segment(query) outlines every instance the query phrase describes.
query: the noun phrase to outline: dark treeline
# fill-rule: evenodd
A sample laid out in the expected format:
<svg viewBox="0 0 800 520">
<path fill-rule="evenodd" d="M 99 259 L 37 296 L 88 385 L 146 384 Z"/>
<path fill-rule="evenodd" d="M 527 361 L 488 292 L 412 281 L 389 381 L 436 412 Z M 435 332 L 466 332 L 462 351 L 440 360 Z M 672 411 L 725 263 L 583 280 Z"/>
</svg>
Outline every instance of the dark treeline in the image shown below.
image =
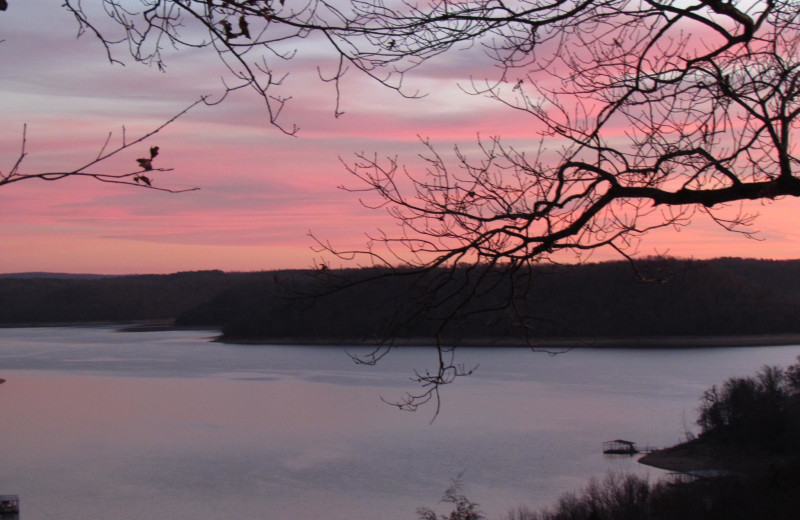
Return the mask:
<svg viewBox="0 0 800 520">
<path fill-rule="evenodd" d="M 800 261 L 647 259 L 640 262 L 636 273 L 627 262 L 610 262 L 569 266 L 542 266 L 519 288 L 498 274 L 489 273 L 478 287 L 471 281 L 466 270 L 452 273 L 434 272 L 422 278 L 372 269 L 319 272 L 307 270 L 237 273 L 211 271 L 158 275 L 91 278 L 0 278 L 0 324 L 175 319 L 176 325 L 220 328 L 229 339 L 295 339 L 299 341 L 356 341 L 387 337 L 429 339 L 437 333 L 446 338 L 502 341 L 523 335 L 519 314 L 505 307 L 510 287 L 518 294 L 515 303 L 531 329 L 524 330 L 539 338 L 599 337 L 622 338 L 660 336 L 755 335 L 800 332 Z M 468 304 L 460 306 L 459 295 L 474 294 Z"/>
<path fill-rule="evenodd" d="M 721 387 L 713 386 L 703 394 L 697 423 L 702 428 L 701 439 L 741 446 L 753 446 L 795 454 L 800 453 L 800 358 L 797 363 L 785 369 L 773 366 L 765 366 L 753 377 L 731 377 Z"/>
<path fill-rule="evenodd" d="M 77 322 L 106 322 L 144 320 L 164 320 L 173 319 L 182 312 L 206 301 L 221 291 L 237 283 L 237 275 L 224 273 L 220 271 L 178 273 L 170 275 L 145 275 L 110 277 L 74 276 L 43 274 L 4 276 L 0 279 L 0 323 L 9 325 L 16 324 L 39 324 Z"/>
<path fill-rule="evenodd" d="M 519 316 L 505 305 L 511 282 L 503 278 L 485 280 L 479 288 L 467 280 L 466 272 L 449 274 L 445 283 L 434 273 L 422 280 L 401 274 L 356 284 L 318 298 L 295 297 L 297 293 L 323 294 L 327 287 L 320 277 L 296 278 L 294 286 L 268 279 L 259 284 L 234 287 L 178 318 L 183 325 L 219 325 L 228 338 L 286 338 L 334 340 L 353 340 L 390 337 L 430 339 L 438 332 L 445 338 L 507 341 L 528 332 L 535 338 L 690 336 L 800 333 L 800 261 L 766 261 L 731 259 L 688 261 L 671 259 L 642 261 L 636 273 L 626 261 L 569 266 L 542 266 L 519 294 L 525 294 L 515 302 L 533 329 L 521 328 Z M 377 270 L 337 273 L 348 279 L 375 277 Z M 459 309 L 456 295 L 471 292 L 476 294 L 465 307 Z"/>
<path fill-rule="evenodd" d="M 555 506 L 547 510 L 537 511 L 521 508 L 508 514 L 505 520 L 767 520 L 796 520 L 800 506 L 800 465 L 795 462 L 771 471 L 766 475 L 743 475 L 685 483 L 668 481 L 650 482 L 645 478 L 629 474 L 611 474 L 602 480 L 594 480 L 581 492 L 563 495 Z M 476 518 L 451 517 L 447 520 L 480 520 Z"/>
</svg>

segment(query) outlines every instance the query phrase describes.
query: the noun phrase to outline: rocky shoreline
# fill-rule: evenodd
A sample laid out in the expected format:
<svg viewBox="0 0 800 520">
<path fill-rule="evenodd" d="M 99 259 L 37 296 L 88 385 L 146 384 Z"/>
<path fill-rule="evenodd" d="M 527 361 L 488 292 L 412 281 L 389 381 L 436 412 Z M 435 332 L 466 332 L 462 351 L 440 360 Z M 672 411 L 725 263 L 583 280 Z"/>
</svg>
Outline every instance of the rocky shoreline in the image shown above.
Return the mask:
<svg viewBox="0 0 800 520">
<path fill-rule="evenodd" d="M 745 447 L 738 445 L 707 442 L 701 439 L 695 439 L 681 444 L 646 454 L 638 459 L 639 463 L 667 471 L 680 473 L 731 474 L 742 474 L 755 475 L 768 472 L 797 462 L 796 458 L 775 454 L 753 446 Z"/>
</svg>

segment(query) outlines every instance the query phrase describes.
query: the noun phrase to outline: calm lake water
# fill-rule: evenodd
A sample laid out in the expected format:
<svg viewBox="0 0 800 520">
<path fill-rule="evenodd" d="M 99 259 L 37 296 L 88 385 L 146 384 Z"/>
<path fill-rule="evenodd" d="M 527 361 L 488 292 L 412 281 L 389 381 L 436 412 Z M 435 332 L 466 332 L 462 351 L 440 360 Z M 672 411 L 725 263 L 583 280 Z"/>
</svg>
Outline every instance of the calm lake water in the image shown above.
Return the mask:
<svg viewBox="0 0 800 520">
<path fill-rule="evenodd" d="M 183 331 L 124 333 L 102 328 L 0 329 L 0 376 L 8 381 L 0 387 L 0 494 L 17 493 L 22 499 L 22 518 L 72 520 L 237 519 L 413 520 L 418 506 L 445 507 L 436 503 L 452 478 L 463 472 L 464 490 L 490 518 L 499 519 L 518 504 L 536 507 L 550 505 L 561 493 L 583 487 L 591 476 L 601 477 L 610 470 L 630 470 L 656 478 L 661 472 L 638 465 L 632 459 L 603 457 L 601 442 L 619 437 L 661 447 L 681 441 L 687 427 L 694 429 L 695 411 L 701 391 L 734 375 L 750 375 L 764 364 L 791 365 L 800 353 L 800 346 L 677 350 L 575 350 L 556 356 L 519 349 L 461 349 L 456 355 L 465 365 L 481 364 L 475 374 L 444 389 L 441 413 L 431 425 L 432 406 L 411 414 L 383 404 L 417 388 L 408 379 L 415 369 L 434 367 L 435 350 L 427 348 L 397 348 L 376 367 L 355 366 L 342 347 L 246 346 L 210 343 L 211 332 Z"/>
</svg>

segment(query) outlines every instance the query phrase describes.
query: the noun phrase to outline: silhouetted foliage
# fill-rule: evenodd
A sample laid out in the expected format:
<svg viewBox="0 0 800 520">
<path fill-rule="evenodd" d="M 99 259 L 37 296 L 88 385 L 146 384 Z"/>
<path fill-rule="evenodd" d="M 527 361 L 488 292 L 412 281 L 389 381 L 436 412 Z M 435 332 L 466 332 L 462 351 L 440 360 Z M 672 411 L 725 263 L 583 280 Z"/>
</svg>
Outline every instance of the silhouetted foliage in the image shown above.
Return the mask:
<svg viewBox="0 0 800 520">
<path fill-rule="evenodd" d="M 602 480 L 592 479 L 587 487 L 579 493 L 567 493 L 562 496 L 554 507 L 541 511 L 520 508 L 508 514 L 506 520 L 750 520 L 759 519 L 782 520 L 794 520 L 800 507 L 800 466 L 794 464 L 788 467 L 773 471 L 767 475 L 730 477 L 690 481 L 668 481 L 650 482 L 646 479 L 635 475 L 611 473 Z"/>
<path fill-rule="evenodd" d="M 447 155 L 430 139 L 422 139 L 423 165 L 406 165 L 397 158 L 361 153 L 348 167 L 356 181 L 353 187 L 363 205 L 388 212 L 396 225 L 372 233 L 364 247 L 343 251 L 321 239 L 318 250 L 366 265 L 412 267 L 424 278 L 433 270 L 445 277 L 467 274 L 466 291 L 451 291 L 452 285 L 424 283 L 443 292 L 426 298 L 435 305 L 449 297 L 455 319 L 496 282 L 500 272 L 513 280 L 494 293 L 522 324 L 538 324 L 538 314 L 519 304 L 526 282 L 535 276 L 543 262 L 585 261 L 596 248 L 608 248 L 626 256 L 637 255 L 640 238 L 655 228 L 687 226 L 696 216 L 706 216 L 725 229 L 750 234 L 753 217 L 732 202 L 800 196 L 795 130 L 800 116 L 800 11 L 792 1 L 723 2 L 719 1 L 635 1 L 521 0 L 510 3 L 480 0 L 388 4 L 356 1 L 349 27 L 362 29 L 363 40 L 348 40 L 354 63 L 363 58 L 374 67 L 389 65 L 401 77 L 412 65 L 452 49 L 485 51 L 461 88 L 530 117 L 530 141 L 512 144 L 498 136 L 482 139 L 472 151 L 457 147 Z M 496 67 L 497 75 L 491 77 L 484 67 L 487 61 Z"/>
<path fill-rule="evenodd" d="M 398 233 L 375 234 L 361 251 L 339 251 L 321 241 L 321 248 L 345 257 L 360 256 L 373 265 L 409 265 L 421 269 L 485 264 L 525 276 L 528 265 L 567 251 L 582 260 L 588 250 L 606 246 L 625 254 L 635 251 L 637 239 L 655 227 L 687 225 L 698 212 L 729 229 L 748 233 L 751 215 L 718 210 L 731 202 L 800 196 L 793 131 L 800 116 L 800 59 L 800 15 L 793 1 L 724 2 L 717 0 L 647 2 L 643 1 L 518 0 L 509 4 L 492 0 L 397 2 L 362 0 L 339 4 L 326 1 L 177 0 L 100 0 L 97 11 L 79 1 L 65 0 L 61 6 L 74 16 L 80 33 L 96 36 L 111 63 L 120 62 L 114 50 L 121 47 L 136 61 L 165 70 L 166 49 L 181 51 L 207 50 L 229 69 L 220 97 L 231 91 L 249 88 L 260 98 L 271 122 L 291 135 L 298 127 L 280 121 L 292 93 L 284 84 L 288 62 L 302 54 L 303 41 L 329 61 L 319 71 L 320 80 L 333 84 L 334 114 L 339 115 L 340 78 L 353 69 L 410 98 L 425 94 L 406 87 L 405 78 L 418 66 L 447 52 L 472 52 L 473 69 L 462 71 L 463 92 L 495 99 L 499 106 L 530 116 L 535 141 L 526 146 L 509 145 L 498 136 L 480 143 L 477 159 L 457 148 L 450 160 L 425 139 L 427 167 L 413 172 L 391 158 L 384 161 L 362 153 L 348 169 L 361 182 L 355 191 L 372 193 L 363 203 L 388 210 L 398 223 Z M 141 170 L 122 181 L 149 187 L 153 156 L 138 158 Z M 58 178 L 55 172 L 38 178 Z M 65 174 L 88 174 L 79 169 Z"/>
<path fill-rule="evenodd" d="M 766 449 L 797 452 L 800 448 L 800 390 L 796 385 L 795 377 L 800 369 L 800 357 L 798 363 L 789 367 L 785 370 L 779 367 L 765 366 L 753 377 L 733 377 L 724 382 L 721 387 L 713 386 L 703 394 L 697 422 L 702 429 L 701 438 L 741 445 L 756 445 Z"/>
<path fill-rule="evenodd" d="M 43 274 L 11 277 L 0 277 L 0 323 L 17 325 L 68 322 L 117 322 L 137 320 L 172 320 L 177 315 L 202 303 L 232 284 L 240 276 L 219 271 L 182 272 L 169 275 L 149 275 L 98 277 L 69 277 Z"/>
<path fill-rule="evenodd" d="M 505 276 L 502 270 L 486 273 L 482 287 L 475 288 L 468 268 L 433 273 L 423 280 L 400 271 L 378 270 L 331 271 L 328 276 L 339 276 L 350 284 L 329 293 L 326 277 L 309 277 L 277 298 L 269 295 L 274 291 L 260 290 L 263 299 L 259 305 L 252 296 L 257 287 L 242 288 L 239 297 L 231 291 L 195 311 L 222 314 L 225 300 L 231 316 L 236 301 L 248 302 L 234 318 L 224 323 L 224 336 L 231 338 L 293 338 L 386 342 L 404 338 L 435 344 L 437 336 L 456 343 L 476 340 L 508 342 L 527 337 L 534 344 L 541 338 L 627 338 L 661 336 L 728 336 L 800 332 L 800 322 L 795 318 L 800 312 L 800 263 L 727 259 L 704 261 L 654 259 L 642 262 L 640 270 L 657 281 L 644 283 L 623 261 L 569 266 L 543 265 L 524 283 Z M 518 293 L 513 310 L 504 305 L 504 295 L 513 289 Z M 311 299 L 293 296 L 291 292 L 325 295 Z M 469 293 L 470 303 L 464 306 L 455 295 Z"/>
<path fill-rule="evenodd" d="M 485 518 L 478 508 L 478 504 L 471 501 L 462 493 L 462 488 L 461 475 L 453 480 L 452 484 L 445 492 L 441 500 L 442 503 L 451 504 L 454 509 L 447 515 L 438 515 L 432 508 L 422 507 L 417 509 L 417 513 L 419 520 L 485 520 Z"/>
<path fill-rule="evenodd" d="M 349 167 L 365 205 L 387 210 L 399 226 L 372 235 L 363 249 L 343 252 L 320 239 L 320 250 L 369 265 L 413 267 L 421 271 L 470 264 L 470 276 L 479 283 L 486 270 L 502 269 L 511 276 L 527 277 L 533 264 L 571 254 L 580 261 L 594 248 L 609 247 L 624 255 L 636 253 L 637 240 L 653 228 L 686 226 L 698 213 L 727 229 L 749 233 L 752 215 L 723 209 L 732 202 L 800 196 L 794 133 L 800 114 L 800 13 L 793 1 L 724 2 L 720 1 L 522 0 L 508 3 L 491 0 L 392 2 L 361 0 L 339 4 L 321 0 L 300 2 L 237 0 L 211 1 L 133 0 L 123 5 L 113 0 L 100 0 L 104 11 L 96 13 L 78 1 L 66 0 L 62 6 L 75 17 L 81 32 L 96 35 L 113 63 L 120 47 L 135 60 L 165 70 L 166 48 L 182 51 L 207 50 L 229 69 L 223 92 L 250 88 L 263 102 L 270 121 L 290 135 L 297 131 L 296 124 L 280 122 L 292 90 L 283 83 L 291 69 L 285 65 L 302 54 L 305 39 L 324 62 L 319 71 L 320 80 L 331 83 L 338 117 L 341 80 L 348 70 L 357 71 L 410 98 L 425 94 L 408 88 L 405 80 L 418 66 L 448 52 L 470 53 L 461 91 L 497 101 L 499 107 L 530 117 L 531 142 L 512 146 L 498 136 L 479 142 L 475 155 L 456 148 L 450 159 L 439 153 L 429 139 L 423 139 L 424 167 L 405 167 L 394 157 L 383 160 L 362 152 Z M 513 309 L 514 292 L 504 302 Z"/>
<path fill-rule="evenodd" d="M 127 151 L 132 151 L 171 124 L 205 99 L 204 98 L 192 104 L 152 130 L 132 139 L 128 138 L 123 126 L 121 139 L 113 141 L 113 133 L 110 132 L 98 148 L 96 156 L 84 160 L 78 165 L 73 167 L 61 166 L 57 169 L 44 171 L 28 170 L 25 166 L 25 159 L 29 156 L 27 124 L 22 130 L 20 152 L 6 171 L 0 170 L 0 187 L 31 180 L 56 181 L 68 178 L 86 178 L 105 183 L 132 186 L 173 193 L 180 193 L 197 190 L 199 188 L 174 189 L 154 185 L 154 174 L 171 172 L 172 168 L 159 167 L 154 161 L 159 153 L 159 146 L 150 146 L 145 156 L 132 160 L 130 168 L 112 168 L 105 166 L 111 159 Z"/>
</svg>

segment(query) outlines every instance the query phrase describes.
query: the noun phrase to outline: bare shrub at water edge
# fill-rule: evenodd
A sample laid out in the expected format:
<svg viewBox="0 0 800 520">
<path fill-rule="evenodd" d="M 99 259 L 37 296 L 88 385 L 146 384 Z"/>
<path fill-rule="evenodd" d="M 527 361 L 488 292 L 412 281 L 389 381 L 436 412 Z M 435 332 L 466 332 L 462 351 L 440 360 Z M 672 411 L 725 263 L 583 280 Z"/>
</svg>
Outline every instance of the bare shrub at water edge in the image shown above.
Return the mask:
<svg viewBox="0 0 800 520">
<path fill-rule="evenodd" d="M 583 491 L 564 494 L 553 508 L 535 511 L 525 507 L 520 507 L 508 513 L 503 520 L 752 520 L 756 519 L 791 520 L 796 519 L 800 498 L 797 467 L 780 473 L 777 472 L 766 478 L 731 477 L 687 482 L 664 480 L 650 484 L 645 478 L 630 474 L 611 473 L 601 480 L 593 479 Z"/>
<path fill-rule="evenodd" d="M 439 515 L 432 509 L 425 507 L 421 507 L 416 510 L 419 520 L 486 520 L 486 518 L 478 508 L 478 504 L 471 501 L 462 493 L 462 480 L 463 473 L 453 479 L 451 486 L 446 490 L 440 502 L 453 504 L 455 508 L 451 511 L 449 515 Z"/>
<path fill-rule="evenodd" d="M 554 508 L 536 512 L 524 507 L 519 508 L 507 515 L 506 520 L 584 520 L 615 519 L 649 519 L 651 490 L 651 486 L 647 479 L 631 474 L 612 472 L 601 480 L 592 478 L 586 488 L 579 493 L 570 492 L 562 495 Z"/>
</svg>

